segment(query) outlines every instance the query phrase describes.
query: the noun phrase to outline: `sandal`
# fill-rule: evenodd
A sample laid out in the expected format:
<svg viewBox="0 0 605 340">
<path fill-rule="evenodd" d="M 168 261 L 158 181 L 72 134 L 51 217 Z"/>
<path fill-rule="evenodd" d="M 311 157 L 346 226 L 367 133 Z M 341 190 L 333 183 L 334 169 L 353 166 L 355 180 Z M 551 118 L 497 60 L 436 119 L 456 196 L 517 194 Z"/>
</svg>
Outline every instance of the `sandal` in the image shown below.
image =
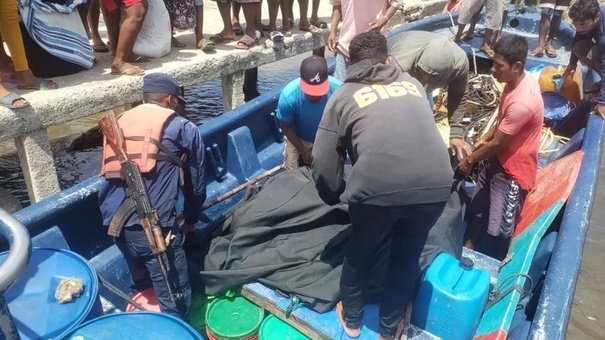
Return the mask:
<svg viewBox="0 0 605 340">
<path fill-rule="evenodd" d="M 214 43 L 217 44 L 229 43 L 235 40 L 234 38 L 228 37 L 224 37 L 218 34 L 216 34 L 211 36 L 210 36 L 209 40 Z"/>
<path fill-rule="evenodd" d="M 18 109 L 26 107 L 30 105 L 30 103 L 22 97 L 17 94 L 14 92 L 10 92 L 5 96 L 1 98 L 0 99 L 0 106 L 2 106 L 11 109 Z M 24 100 L 27 102 L 24 104 L 18 105 L 14 105 L 14 103 L 19 100 Z"/>
<path fill-rule="evenodd" d="M 327 23 L 323 21 L 317 20 L 310 20 L 311 25 L 312 25 L 320 29 L 327 29 L 328 27 Z"/>
<path fill-rule="evenodd" d="M 198 49 L 200 49 L 204 52 L 210 52 L 215 50 L 216 46 L 216 45 L 214 42 L 206 40 L 207 39 L 202 39 L 197 45 Z"/>
<path fill-rule="evenodd" d="M 33 84 L 21 86 L 17 84 L 17 89 L 22 90 L 42 90 L 40 89 L 48 90 L 52 90 L 58 88 L 58 86 L 54 81 L 50 80 L 45 80 L 41 78 L 36 78 L 36 80 Z M 56 87 L 52 87 L 51 83 L 56 85 Z"/>
<path fill-rule="evenodd" d="M 107 45 L 103 44 L 101 45 L 93 45 L 91 46 L 94 52 L 99 53 L 105 53 L 109 52 L 109 49 Z"/>
<path fill-rule="evenodd" d="M 236 49 L 240 49 L 247 50 L 255 46 L 259 39 L 255 39 L 247 35 L 244 35 L 237 43 L 235 47 Z"/>
<path fill-rule="evenodd" d="M 557 58 L 557 53 L 555 49 L 551 47 L 549 49 L 548 45 L 545 49 L 545 54 L 550 58 Z"/>
<path fill-rule="evenodd" d="M 116 75 L 135 76 L 141 76 L 145 75 L 145 70 L 142 69 L 136 66 L 131 67 L 121 71 L 114 71 L 112 68 L 111 73 L 112 75 Z"/>
<path fill-rule="evenodd" d="M 284 34 L 281 33 L 283 32 L 277 31 L 271 31 L 269 35 L 270 39 L 275 43 L 283 42 L 284 38 Z"/>
<path fill-rule="evenodd" d="M 137 56 L 133 59 L 128 61 L 131 63 L 144 63 L 152 61 L 150 60 L 152 59 L 144 56 Z"/>
<path fill-rule="evenodd" d="M 323 31 L 319 28 L 313 25 L 308 26 L 310 27 L 304 28 L 303 28 L 299 26 L 299 30 L 305 32 L 309 32 L 313 34 L 314 35 L 321 34 L 322 32 Z"/>
<path fill-rule="evenodd" d="M 542 58 L 544 55 L 544 48 L 543 46 L 539 46 L 531 52 L 530 51 L 530 55 L 538 58 Z M 542 49 L 539 51 L 540 47 Z"/>
<path fill-rule="evenodd" d="M 482 48 L 478 49 L 491 59 L 494 55 L 494 51 L 490 48 L 492 47 L 486 47 L 488 48 L 480 47 Z"/>
<path fill-rule="evenodd" d="M 244 31 L 242 25 L 238 23 L 233 25 L 233 30 L 237 36 L 241 36 L 244 35 Z"/>
</svg>

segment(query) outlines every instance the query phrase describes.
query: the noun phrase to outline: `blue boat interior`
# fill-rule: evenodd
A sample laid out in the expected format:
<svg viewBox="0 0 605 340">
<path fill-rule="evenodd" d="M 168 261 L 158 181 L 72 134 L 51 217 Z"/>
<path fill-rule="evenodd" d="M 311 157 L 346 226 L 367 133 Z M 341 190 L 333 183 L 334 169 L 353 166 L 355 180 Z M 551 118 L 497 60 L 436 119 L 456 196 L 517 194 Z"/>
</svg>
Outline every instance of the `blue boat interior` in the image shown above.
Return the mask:
<svg viewBox="0 0 605 340">
<path fill-rule="evenodd" d="M 209 201 L 282 163 L 283 135 L 275 116 L 280 89 L 275 90 L 257 98 L 200 126 L 200 130 L 205 142 L 207 159 L 206 178 Z M 32 238 L 33 246 L 72 250 L 87 259 L 95 270 L 111 283 L 123 291 L 128 292 L 130 276 L 124 259 L 103 226 L 97 199 L 97 194 L 103 179 L 94 177 L 15 213 L 15 217 L 26 226 Z M 558 238 L 563 216 L 568 211 L 566 206 L 540 243 L 529 273 L 535 283 L 543 282 Z M 511 339 L 525 339 L 529 334 L 542 291 L 542 284 L 535 284 L 533 291 L 521 300 L 509 334 Z M 572 136 L 569 142 L 555 152 L 548 153 L 540 157 L 540 167 L 580 149 L 601 147 L 586 144 L 586 134 L 602 134 L 602 123 L 590 118 L 587 125 Z M 453 35 L 452 24 L 458 16 L 445 14 L 417 21 L 392 30 L 389 34 L 393 35 L 408 30 L 428 30 L 447 35 Z M 552 59 L 528 57 L 526 70 L 542 64 L 556 66 L 567 64 L 573 31 L 569 25 L 563 24 L 557 40 L 559 57 Z M 518 16 L 512 8 L 507 21 L 516 18 L 521 22 L 515 29 L 506 24 L 505 33 L 522 34 L 528 38 L 530 47 L 536 45 L 539 13 L 526 13 Z M 202 212 L 197 227 L 202 228 L 232 207 L 242 198 L 245 193 L 241 192 Z M 493 284 L 498 274 L 499 261 L 465 248 L 464 255 L 474 260 L 476 266 L 489 272 Z M 465 43 L 461 45 L 469 54 L 472 73 L 474 64 L 485 72 L 489 67 L 489 60 L 478 49 L 480 29 L 471 45 Z M 125 309 L 125 302 L 100 285 L 99 290 L 104 313 Z M 283 299 L 257 283 L 250 283 L 247 288 L 269 298 L 282 309 L 287 307 Z M 336 323 L 322 331 L 339 339 L 341 335 L 336 319 L 323 318 Z M 413 329 L 408 334 L 415 339 L 430 339 L 434 337 L 417 329 Z M 585 69 L 583 71 L 585 86 L 593 83 L 599 77 Z M 314 312 L 301 307 L 296 313 L 301 318 L 312 318 Z M 371 306 L 366 313 L 368 318 L 377 324 L 377 308 Z M 578 116 L 587 116 L 587 107 L 578 105 Z M 468 191 L 472 193 L 472 185 L 467 183 Z M 582 194 L 574 190 L 571 196 Z M 177 204 L 182 207 L 182 197 Z M 91 313 L 87 319 L 97 316 Z M 329 66 L 333 70 L 333 60 Z"/>
</svg>

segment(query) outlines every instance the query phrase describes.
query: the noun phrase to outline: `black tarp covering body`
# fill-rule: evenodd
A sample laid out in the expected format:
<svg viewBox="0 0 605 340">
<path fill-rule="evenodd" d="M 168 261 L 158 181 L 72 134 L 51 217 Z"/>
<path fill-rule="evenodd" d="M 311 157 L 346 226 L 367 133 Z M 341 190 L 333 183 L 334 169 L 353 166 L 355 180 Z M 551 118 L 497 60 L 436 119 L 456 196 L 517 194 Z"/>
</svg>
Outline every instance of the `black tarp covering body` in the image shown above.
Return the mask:
<svg viewBox="0 0 605 340">
<path fill-rule="evenodd" d="M 351 231 L 347 204 L 328 206 L 320 199 L 308 168 L 300 168 L 279 173 L 247 191 L 243 200 L 219 221 L 187 239 L 187 254 L 192 270 L 192 285 L 205 287 L 205 293 L 214 295 L 250 282 L 257 281 L 287 294 L 296 295 L 309 307 L 319 312 L 331 310 L 339 299 L 339 283 L 342 264 Z M 459 258 L 462 251 L 464 193 L 459 190 L 453 192 L 443 214 L 431 231 L 420 262 L 421 269 L 426 268 L 437 255 L 445 251 Z M 376 265 L 370 279 L 369 296 L 375 296 L 380 292 L 388 259 L 389 247 L 385 244 L 376 256 Z"/>
</svg>

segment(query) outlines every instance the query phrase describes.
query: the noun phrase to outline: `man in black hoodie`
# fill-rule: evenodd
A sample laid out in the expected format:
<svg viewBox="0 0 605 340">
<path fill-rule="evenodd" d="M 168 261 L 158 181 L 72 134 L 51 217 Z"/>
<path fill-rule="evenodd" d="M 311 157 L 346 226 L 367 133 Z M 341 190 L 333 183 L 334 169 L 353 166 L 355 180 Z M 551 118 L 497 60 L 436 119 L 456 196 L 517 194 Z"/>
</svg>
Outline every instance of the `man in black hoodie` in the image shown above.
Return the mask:
<svg viewBox="0 0 605 340">
<path fill-rule="evenodd" d="M 343 267 L 340 286 L 343 312 L 338 313 L 346 333 L 353 338 L 360 334 L 366 284 L 374 262 L 374 256 L 381 242 L 390 239 L 391 247 L 390 263 L 380 310 L 380 331 L 382 339 L 393 339 L 401 329 L 398 329 L 420 277 L 418 261 L 430 229 L 441 214 L 451 190 L 453 177 L 448 154 L 433 120 L 433 114 L 421 84 L 409 75 L 390 65 L 386 39 L 377 32 L 371 31 L 355 36 L 350 45 L 350 65 L 345 82 L 329 99 L 317 133 L 313 153 L 312 173 L 321 198 L 328 204 L 348 203 L 353 233 Z M 354 165 L 345 184 L 343 177 L 344 166 L 347 153 Z"/>
</svg>

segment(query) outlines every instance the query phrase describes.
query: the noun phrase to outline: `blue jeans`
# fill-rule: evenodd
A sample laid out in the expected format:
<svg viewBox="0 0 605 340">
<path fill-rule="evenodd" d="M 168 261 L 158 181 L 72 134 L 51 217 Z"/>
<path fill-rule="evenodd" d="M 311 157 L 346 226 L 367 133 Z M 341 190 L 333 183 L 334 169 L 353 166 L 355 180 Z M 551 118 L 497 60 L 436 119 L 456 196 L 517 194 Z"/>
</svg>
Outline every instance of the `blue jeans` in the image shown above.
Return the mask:
<svg viewBox="0 0 605 340">
<path fill-rule="evenodd" d="M 184 234 L 177 228 L 172 229 L 175 237 L 171 242 L 166 251 L 170 263 L 169 272 L 169 279 L 173 286 L 179 290 L 172 293 L 181 293 L 182 297 L 176 305 L 171 300 L 157 261 L 150 249 L 148 241 L 143 229 L 139 224 L 131 227 L 125 227 L 120 237 L 115 240 L 116 245 L 124 255 L 131 274 L 133 292 L 138 292 L 153 287 L 157 297 L 160 311 L 188 321 L 192 296 L 185 253 L 182 247 Z M 169 229 L 165 227 L 167 235 Z"/>
<path fill-rule="evenodd" d="M 333 76 L 337 79 L 344 82 L 344 81 L 346 77 L 347 69 L 350 65 L 350 61 L 347 61 L 347 57 L 341 52 L 337 50 L 336 54 L 335 55 L 335 67 L 334 71 Z"/>
</svg>

